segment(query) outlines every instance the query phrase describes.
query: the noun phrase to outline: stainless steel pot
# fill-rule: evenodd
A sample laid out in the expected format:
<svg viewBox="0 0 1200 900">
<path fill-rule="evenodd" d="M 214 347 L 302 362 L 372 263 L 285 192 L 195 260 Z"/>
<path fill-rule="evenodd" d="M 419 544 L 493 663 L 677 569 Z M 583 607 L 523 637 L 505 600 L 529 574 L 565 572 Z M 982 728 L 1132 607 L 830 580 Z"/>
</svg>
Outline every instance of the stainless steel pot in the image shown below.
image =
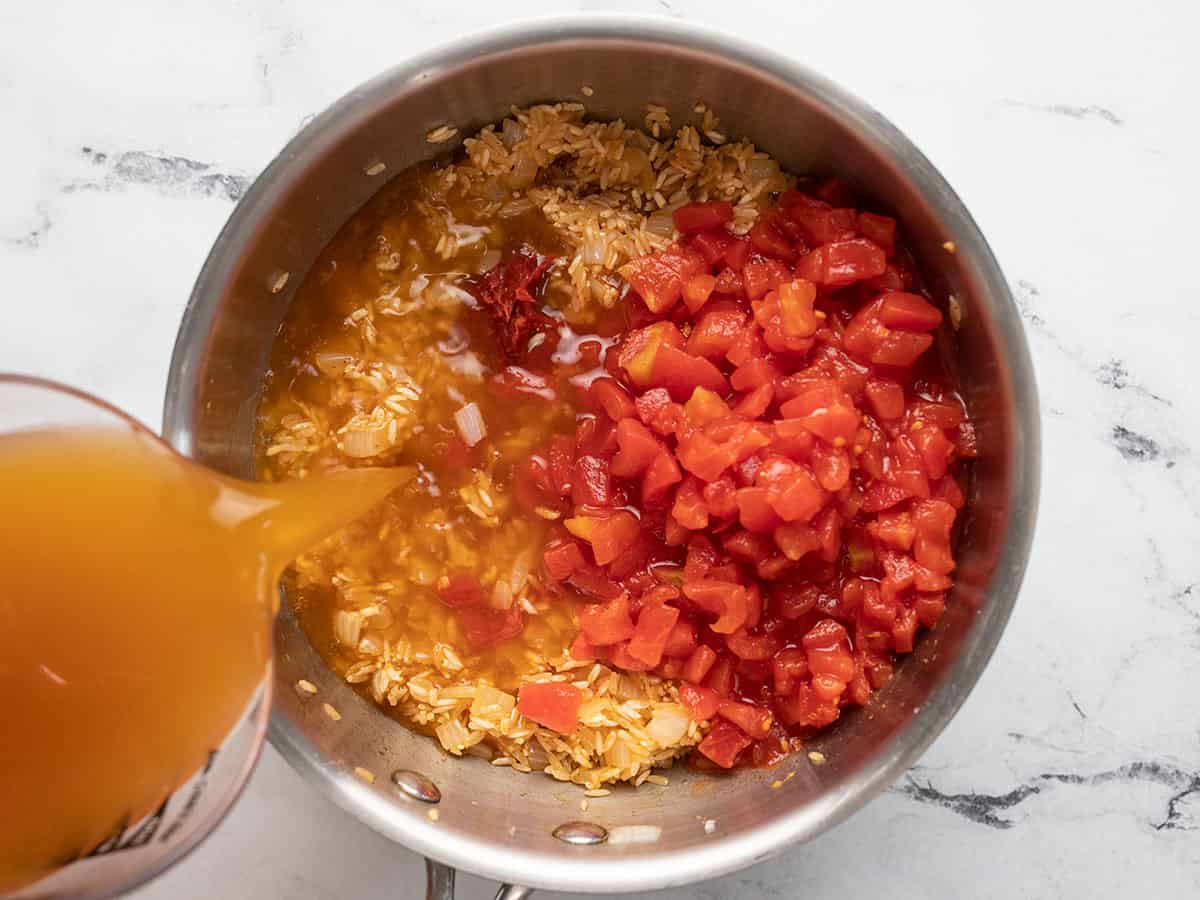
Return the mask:
<svg viewBox="0 0 1200 900">
<path fill-rule="evenodd" d="M 881 115 L 794 61 L 712 33 L 659 20 L 624 17 L 579 17 L 515 27 L 457 43 L 391 70 L 346 95 L 301 131 L 253 184 L 221 233 L 196 283 L 176 343 L 165 405 L 165 437 L 179 449 L 224 472 L 252 477 L 251 433 L 270 346 L 294 290 L 333 233 L 381 186 L 377 163 L 390 175 L 452 146 L 427 144 L 424 134 L 443 123 L 456 126 L 460 136 L 504 116 L 511 105 L 580 96 L 583 84 L 595 88 L 587 103 L 594 116 L 640 122 L 647 102 L 662 103 L 676 122 L 687 121 L 698 98 L 715 108 L 729 134 L 749 137 L 795 172 L 841 172 L 900 219 L 939 303 L 955 296 L 963 309 L 957 361 L 981 444 L 963 539 L 958 581 L 945 617 L 867 708 L 850 714 L 810 746 L 826 760 L 818 767 L 801 753 L 773 771 L 742 770 L 727 778 L 674 771 L 669 786 L 616 791 L 581 812 L 579 791 L 538 776 L 522 776 L 475 759 L 453 759 L 373 709 L 327 671 L 291 616 L 284 612 L 277 629 L 276 700 L 270 736 L 275 746 L 304 776 L 366 824 L 430 858 L 430 896 L 452 896 L 454 866 L 512 884 L 572 891 L 622 891 L 658 888 L 706 879 L 755 863 L 833 826 L 875 796 L 913 763 L 962 704 L 996 646 L 1017 595 L 1034 529 L 1039 459 L 1037 398 L 1029 355 L 1014 303 L 998 265 L 968 212 L 929 161 Z M 337 723 L 292 687 L 300 677 L 311 680 L 344 717 Z M 351 773 L 360 765 L 384 776 L 368 786 Z M 505 887 L 502 896 L 522 896 L 527 889 Z M 795 772 L 780 788 L 771 783 Z"/>
</svg>

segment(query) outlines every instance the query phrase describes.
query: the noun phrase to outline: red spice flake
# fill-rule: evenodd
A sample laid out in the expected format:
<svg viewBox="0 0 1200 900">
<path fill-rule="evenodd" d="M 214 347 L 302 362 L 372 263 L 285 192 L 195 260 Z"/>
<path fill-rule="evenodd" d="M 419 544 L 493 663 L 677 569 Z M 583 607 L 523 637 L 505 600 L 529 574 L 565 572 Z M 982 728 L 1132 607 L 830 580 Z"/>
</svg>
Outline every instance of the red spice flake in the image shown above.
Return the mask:
<svg viewBox="0 0 1200 900">
<path fill-rule="evenodd" d="M 539 308 L 535 295 L 546 272 L 555 263 L 555 258 L 541 256 L 525 244 L 507 255 L 494 267 L 475 281 L 473 295 L 492 317 L 499 347 L 508 361 L 515 362 L 525 353 L 528 341 L 536 330 L 551 321 Z"/>
</svg>

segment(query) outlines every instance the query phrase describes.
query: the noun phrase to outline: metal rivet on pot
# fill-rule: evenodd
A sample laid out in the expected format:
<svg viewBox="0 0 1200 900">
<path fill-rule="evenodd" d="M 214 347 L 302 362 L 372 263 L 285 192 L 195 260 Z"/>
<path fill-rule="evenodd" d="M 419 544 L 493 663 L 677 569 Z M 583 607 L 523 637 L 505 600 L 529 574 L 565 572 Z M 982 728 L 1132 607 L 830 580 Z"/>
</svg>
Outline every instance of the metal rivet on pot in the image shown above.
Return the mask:
<svg viewBox="0 0 1200 900">
<path fill-rule="evenodd" d="M 403 793 L 413 799 L 427 803 L 438 803 L 442 799 L 440 791 L 434 782 L 422 774 L 407 770 L 395 770 L 391 776 L 392 783 Z"/>
<path fill-rule="evenodd" d="M 574 845 L 595 845 L 603 843 L 608 839 L 608 831 L 601 826 L 593 823 L 578 821 L 572 821 L 559 826 L 552 833 L 555 838 L 566 843 Z"/>
</svg>

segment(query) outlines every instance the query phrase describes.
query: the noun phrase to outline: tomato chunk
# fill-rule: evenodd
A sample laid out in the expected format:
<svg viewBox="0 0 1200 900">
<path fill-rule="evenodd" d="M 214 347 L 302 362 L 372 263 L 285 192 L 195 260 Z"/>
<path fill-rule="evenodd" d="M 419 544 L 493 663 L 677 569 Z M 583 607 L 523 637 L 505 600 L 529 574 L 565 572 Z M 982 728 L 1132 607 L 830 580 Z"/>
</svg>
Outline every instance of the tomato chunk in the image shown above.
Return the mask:
<svg viewBox="0 0 1200 900">
<path fill-rule="evenodd" d="M 732 220 L 734 215 L 733 205 L 724 201 L 690 203 L 673 211 L 672 217 L 675 227 L 682 233 L 697 233 L 721 227 Z"/>
<path fill-rule="evenodd" d="M 631 616 L 628 593 L 622 593 L 605 603 L 597 603 L 581 604 L 578 609 L 578 616 L 580 624 L 580 633 L 584 635 L 591 644 L 599 646 L 612 645 L 628 639 L 633 635 L 635 627 Z"/>
<path fill-rule="evenodd" d="M 644 607 L 639 614 L 634 633 L 627 648 L 630 655 L 654 667 L 661 662 L 668 639 L 679 618 L 680 612 L 677 608 L 663 604 L 655 604 Z"/>
<path fill-rule="evenodd" d="M 578 722 L 578 714 L 583 698 L 583 692 L 573 685 L 559 682 L 531 683 L 521 685 L 518 692 L 517 710 L 521 715 L 551 730 L 566 734 L 573 732 Z"/>
<path fill-rule="evenodd" d="M 733 767 L 739 754 L 753 743 L 752 739 L 736 726 L 726 721 L 718 721 L 713 726 L 698 747 L 700 752 L 717 765 L 727 769 Z"/>
</svg>

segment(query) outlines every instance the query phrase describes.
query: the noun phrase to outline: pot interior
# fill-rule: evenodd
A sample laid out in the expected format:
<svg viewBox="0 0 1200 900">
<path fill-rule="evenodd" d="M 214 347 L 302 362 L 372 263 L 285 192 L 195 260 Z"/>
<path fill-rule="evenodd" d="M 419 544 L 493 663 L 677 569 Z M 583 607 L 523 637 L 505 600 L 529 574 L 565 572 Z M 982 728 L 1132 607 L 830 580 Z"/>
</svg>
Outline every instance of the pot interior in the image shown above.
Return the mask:
<svg viewBox="0 0 1200 900">
<path fill-rule="evenodd" d="M 680 884 L 746 865 L 833 825 L 896 777 L 943 727 L 974 683 L 1002 630 L 1019 585 L 1032 525 L 1036 472 L 1036 401 L 1023 338 L 1011 299 L 987 246 L 958 200 L 924 158 L 882 118 L 817 77 L 787 62 L 661 24 L 632 30 L 601 22 L 570 28 L 549 26 L 491 38 L 397 69 L 356 90 L 308 125 L 251 188 L 222 234 L 197 283 L 177 344 L 167 402 L 165 435 L 205 465 L 251 478 L 254 417 L 271 345 L 294 291 L 326 243 L 389 176 L 457 145 L 461 137 L 506 115 L 510 106 L 557 99 L 585 101 L 592 116 L 641 123 L 648 101 L 666 106 L 675 125 L 698 120 L 692 108 L 701 99 L 715 111 L 728 135 L 749 138 L 795 173 L 839 173 L 900 220 L 934 298 L 943 309 L 952 293 L 964 309 L 956 361 L 980 444 L 960 551 L 958 580 L 943 619 L 865 709 L 850 712 L 808 747 L 770 771 L 741 770 L 726 778 L 673 769 L 669 786 L 619 789 L 581 809 L 582 790 L 539 775 L 522 775 L 473 758 L 455 759 L 385 716 L 331 674 L 286 610 L 278 624 L 273 742 L 298 768 L 371 826 L 429 856 L 502 880 L 572 890 L 616 890 Z M 437 822 L 428 817 L 432 806 L 408 798 L 387 776 L 398 769 L 420 772 L 440 787 Z M 551 835 L 558 826 L 578 819 L 607 827 L 611 840 L 595 846 L 569 846 Z M 450 144 L 429 144 L 425 133 L 446 123 L 460 131 Z M 353 776 L 357 765 L 377 774 L 372 786 Z M 312 698 L 294 688 L 300 678 L 319 686 Z M 342 713 L 335 723 L 322 708 L 326 702 Z M 382 161 L 384 174 L 365 174 Z"/>
</svg>

